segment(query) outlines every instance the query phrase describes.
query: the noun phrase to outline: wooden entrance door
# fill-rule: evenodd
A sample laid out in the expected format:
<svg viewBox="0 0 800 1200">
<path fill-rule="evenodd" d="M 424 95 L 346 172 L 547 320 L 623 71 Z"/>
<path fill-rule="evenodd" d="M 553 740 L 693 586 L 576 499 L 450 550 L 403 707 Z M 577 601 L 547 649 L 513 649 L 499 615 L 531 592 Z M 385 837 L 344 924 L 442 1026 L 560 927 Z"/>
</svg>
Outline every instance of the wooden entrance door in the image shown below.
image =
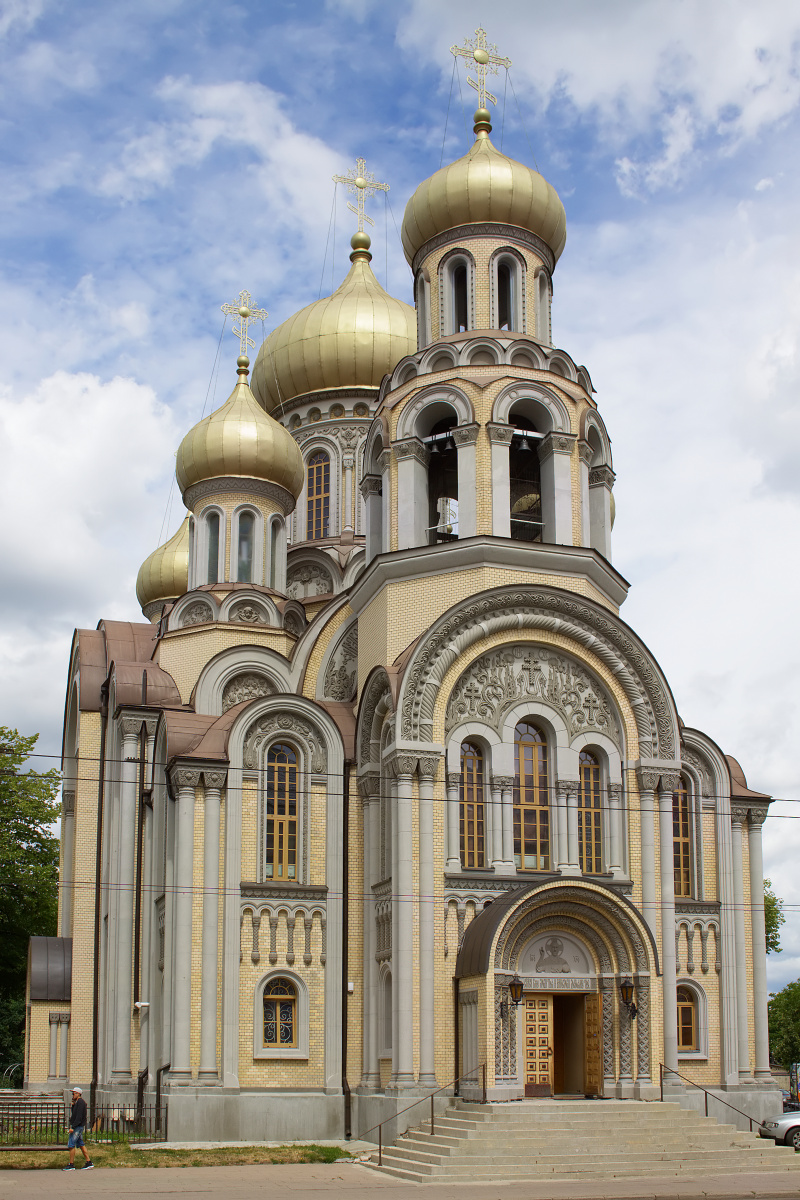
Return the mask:
<svg viewBox="0 0 800 1200">
<path fill-rule="evenodd" d="M 584 999 L 585 1007 L 584 1019 L 585 1041 L 585 1059 L 584 1088 L 587 1096 L 599 1096 L 603 1094 L 602 1016 L 602 996 L 598 994 L 587 994 Z"/>
<path fill-rule="evenodd" d="M 525 1097 L 548 1096 L 553 1093 L 553 1002 L 552 995 L 525 995 L 524 1001 Z"/>
</svg>

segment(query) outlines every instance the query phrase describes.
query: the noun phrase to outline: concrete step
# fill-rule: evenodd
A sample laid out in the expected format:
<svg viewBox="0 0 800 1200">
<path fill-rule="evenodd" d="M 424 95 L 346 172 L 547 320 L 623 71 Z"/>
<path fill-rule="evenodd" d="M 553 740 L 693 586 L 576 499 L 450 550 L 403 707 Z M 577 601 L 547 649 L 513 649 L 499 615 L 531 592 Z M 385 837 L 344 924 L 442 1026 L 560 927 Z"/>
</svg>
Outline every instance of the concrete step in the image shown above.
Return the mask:
<svg viewBox="0 0 800 1200">
<path fill-rule="evenodd" d="M 662 1135 L 655 1139 L 642 1135 L 638 1137 L 585 1139 L 564 1137 L 556 1139 L 527 1137 L 490 1139 L 494 1152 L 511 1155 L 520 1154 L 532 1154 L 543 1152 L 597 1155 L 611 1149 L 618 1154 L 655 1150 L 665 1153 L 679 1153 L 683 1148 L 695 1150 L 702 1149 L 712 1150 L 754 1147 L 748 1135 L 731 1134 L 711 1139 L 697 1136 L 667 1138 Z M 398 1139 L 397 1146 L 412 1151 L 427 1151 L 451 1154 L 456 1152 L 471 1155 L 480 1154 L 484 1139 L 461 1140 L 445 1138 L 439 1135 L 432 1137 L 418 1132 Z"/>
<path fill-rule="evenodd" d="M 536 1152 L 510 1156 L 493 1147 L 491 1153 L 478 1153 L 465 1156 L 432 1150 L 423 1150 L 397 1145 L 385 1153 L 395 1161 L 413 1162 L 422 1165 L 438 1166 L 449 1174 L 455 1169 L 462 1169 L 465 1174 L 482 1165 L 506 1166 L 511 1163 L 569 1169 L 574 1165 L 576 1158 L 582 1157 L 573 1152 L 561 1153 L 556 1152 L 548 1153 L 541 1149 Z M 655 1147 L 621 1153 L 613 1149 L 586 1157 L 586 1171 L 602 1172 L 604 1168 L 620 1164 L 645 1166 L 656 1161 L 690 1163 L 712 1169 L 719 1161 L 732 1159 L 742 1164 L 773 1156 L 756 1148 L 722 1147 L 715 1150 L 687 1147 L 682 1150 Z"/>
</svg>

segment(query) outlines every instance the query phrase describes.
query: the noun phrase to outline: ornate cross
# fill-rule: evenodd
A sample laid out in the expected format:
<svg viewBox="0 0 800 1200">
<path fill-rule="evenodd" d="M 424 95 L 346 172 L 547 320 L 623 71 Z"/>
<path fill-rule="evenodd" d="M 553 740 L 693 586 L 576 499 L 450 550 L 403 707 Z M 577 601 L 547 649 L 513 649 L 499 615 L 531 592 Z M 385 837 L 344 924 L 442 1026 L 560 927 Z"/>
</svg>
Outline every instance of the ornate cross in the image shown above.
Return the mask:
<svg viewBox="0 0 800 1200">
<path fill-rule="evenodd" d="M 474 40 L 466 39 L 465 47 L 451 46 L 451 53 L 457 57 L 462 57 L 473 63 L 478 77 L 477 81 L 467 76 L 467 81 L 478 93 L 480 108 L 485 108 L 487 99 L 496 105 L 498 99 L 486 89 L 486 73 L 498 74 L 498 66 L 510 68 L 511 62 L 510 58 L 498 56 L 496 44 L 487 44 L 486 32 L 482 27 L 478 27 L 475 32 L 476 36 Z"/>
<path fill-rule="evenodd" d="M 249 322 L 256 320 L 264 320 L 268 315 L 266 310 L 256 308 L 253 304 L 251 294 L 246 290 L 242 290 L 239 295 L 239 303 L 222 304 L 221 311 L 237 318 L 232 327 L 233 334 L 240 338 L 240 352 L 241 356 L 247 356 L 248 348 L 254 348 L 255 343 L 248 335 Z"/>
<path fill-rule="evenodd" d="M 374 195 L 379 191 L 388 192 L 390 188 L 389 184 L 377 182 L 372 173 L 366 170 L 366 163 L 364 158 L 357 158 L 355 169 L 351 167 L 346 175 L 333 175 L 334 182 L 346 185 L 349 193 L 357 197 L 357 205 L 348 202 L 347 208 L 358 217 L 358 232 L 363 234 L 365 221 L 374 226 L 374 220 L 365 213 L 365 199 Z"/>
</svg>

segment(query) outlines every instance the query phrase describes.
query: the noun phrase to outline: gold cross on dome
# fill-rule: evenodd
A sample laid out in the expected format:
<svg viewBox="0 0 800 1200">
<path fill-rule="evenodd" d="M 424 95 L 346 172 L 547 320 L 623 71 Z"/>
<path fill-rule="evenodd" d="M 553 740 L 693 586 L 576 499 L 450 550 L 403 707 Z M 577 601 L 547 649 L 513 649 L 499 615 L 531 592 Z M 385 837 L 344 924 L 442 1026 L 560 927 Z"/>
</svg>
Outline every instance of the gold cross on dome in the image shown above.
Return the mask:
<svg viewBox="0 0 800 1200">
<path fill-rule="evenodd" d="M 257 320 L 264 320 L 268 315 L 267 311 L 254 306 L 251 295 L 248 290 L 241 290 L 238 303 L 222 304 L 221 311 L 237 318 L 232 327 L 233 334 L 240 338 L 240 355 L 247 356 L 248 348 L 254 348 L 255 343 L 248 335 L 249 322 Z"/>
<path fill-rule="evenodd" d="M 485 108 L 487 99 L 496 105 L 498 98 L 486 89 L 486 73 L 498 74 L 498 67 L 510 68 L 511 62 L 510 58 L 498 56 L 496 44 L 488 44 L 485 30 L 480 27 L 475 30 L 475 39 L 466 39 L 465 47 L 451 46 L 451 53 L 456 57 L 462 57 L 470 62 L 478 77 L 477 81 L 467 76 L 467 82 L 478 92 L 480 108 Z"/>
<path fill-rule="evenodd" d="M 390 188 L 389 184 L 377 182 L 372 173 L 366 170 L 366 162 L 364 158 L 357 158 L 355 168 L 350 168 L 347 175 L 333 175 L 334 182 L 345 184 L 349 193 L 357 197 L 357 206 L 348 201 L 347 208 L 358 217 L 358 232 L 363 234 L 365 221 L 374 226 L 374 220 L 365 213 L 365 199 L 374 195 L 379 191 L 388 192 Z"/>
</svg>

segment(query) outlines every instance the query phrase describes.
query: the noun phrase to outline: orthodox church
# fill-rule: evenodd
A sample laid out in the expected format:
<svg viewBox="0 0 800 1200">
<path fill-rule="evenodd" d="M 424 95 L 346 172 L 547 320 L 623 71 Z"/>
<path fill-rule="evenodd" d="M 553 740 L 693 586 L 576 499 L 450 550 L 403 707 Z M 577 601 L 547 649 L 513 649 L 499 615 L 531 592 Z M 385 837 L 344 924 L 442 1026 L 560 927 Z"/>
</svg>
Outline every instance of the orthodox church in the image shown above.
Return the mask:
<svg viewBox="0 0 800 1200">
<path fill-rule="evenodd" d="M 588 371 L 551 339 L 552 279 L 567 236 L 564 206 L 544 177 L 495 148 L 484 83 L 489 56 L 480 30 L 470 55 L 480 83 L 472 149 L 419 185 L 406 206 L 401 241 L 414 278 L 414 308 L 386 294 L 371 270 L 370 240 L 360 220 L 342 285 L 271 331 L 251 365 L 243 351 L 229 399 L 184 436 L 175 467 L 186 515 L 178 531 L 143 564 L 137 582 L 142 622 L 103 621 L 74 635 L 65 703 L 59 937 L 31 940 L 25 1079 L 31 1090 L 81 1086 L 93 1102 L 168 1105 L 170 1137 L 237 1140 L 354 1136 L 436 1088 L 502 1101 L 549 1094 L 657 1099 L 660 1086 L 693 1107 L 693 1080 L 759 1117 L 780 1108 L 769 1065 L 761 829 L 771 799 L 748 788 L 741 767 L 705 734 L 682 724 L 670 687 L 651 651 L 619 615 L 629 585 L 612 563 L 615 479 L 609 437 Z M 236 308 L 245 352 L 252 305 L 244 292 Z M 364 195 L 375 185 L 361 161 L 350 182 Z"/>
</svg>

